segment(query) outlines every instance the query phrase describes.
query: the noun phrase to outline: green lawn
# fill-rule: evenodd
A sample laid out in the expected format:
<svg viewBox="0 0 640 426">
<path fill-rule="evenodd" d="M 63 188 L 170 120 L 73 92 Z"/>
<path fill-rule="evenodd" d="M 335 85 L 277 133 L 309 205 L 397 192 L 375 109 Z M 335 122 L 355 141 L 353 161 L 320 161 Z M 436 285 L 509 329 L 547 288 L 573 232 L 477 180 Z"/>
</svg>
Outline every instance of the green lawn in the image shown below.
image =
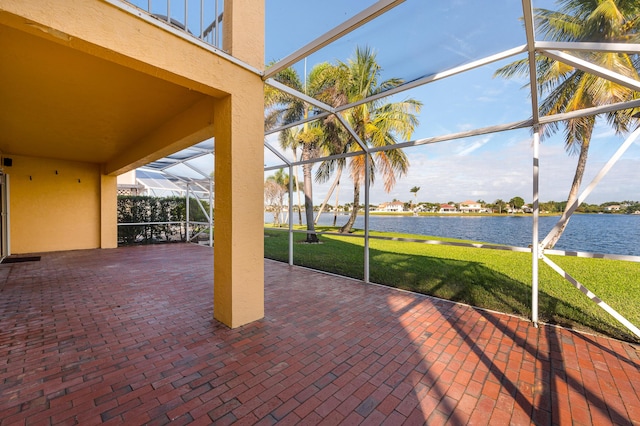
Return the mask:
<svg viewBox="0 0 640 426">
<path fill-rule="evenodd" d="M 370 281 L 489 309 L 531 318 L 531 254 L 507 251 L 370 239 Z M 638 338 L 540 260 L 539 283 L 539 315 L 541 321 L 598 333 L 633 342 L 640 343 Z M 631 262 L 556 256 L 548 257 L 635 325 L 640 327 L 640 264 Z M 364 239 L 338 235 L 320 235 L 321 244 L 304 244 L 305 234 L 295 233 L 294 264 L 351 277 L 363 279 Z M 265 229 L 265 258 L 288 262 L 288 232 Z M 371 235 L 436 240 L 447 240 L 439 237 L 372 232 Z M 352 235 L 364 235 L 359 231 Z"/>
</svg>

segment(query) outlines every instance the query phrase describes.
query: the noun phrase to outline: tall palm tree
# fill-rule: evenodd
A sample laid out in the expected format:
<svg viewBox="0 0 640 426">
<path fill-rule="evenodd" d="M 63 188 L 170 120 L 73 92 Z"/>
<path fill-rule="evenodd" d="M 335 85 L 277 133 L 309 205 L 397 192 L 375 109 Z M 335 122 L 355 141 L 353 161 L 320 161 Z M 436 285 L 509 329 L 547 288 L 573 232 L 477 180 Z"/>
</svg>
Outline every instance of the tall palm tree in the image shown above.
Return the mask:
<svg viewBox="0 0 640 426">
<path fill-rule="evenodd" d="M 288 194 L 289 176 L 288 174 L 284 173 L 283 169 L 279 169 L 275 174 L 268 176 L 265 182 L 265 197 L 268 203 L 270 203 L 274 211 L 274 226 L 280 226 L 283 222 L 281 218 L 284 204 L 284 195 Z"/>
<path fill-rule="evenodd" d="M 268 87 L 265 90 L 265 105 L 266 109 L 265 124 L 266 128 L 273 128 L 277 126 L 292 123 L 308 117 L 313 113 L 311 106 L 300 99 L 282 91 Z M 331 66 L 325 62 L 313 67 L 305 82 L 301 81 L 297 72 L 292 68 L 288 68 L 275 75 L 274 79 L 290 87 L 313 97 L 318 97 L 324 90 L 323 84 L 327 81 L 323 76 L 325 70 Z M 319 146 L 322 136 L 322 130 L 318 122 L 304 123 L 303 128 L 295 132 L 295 146 L 301 148 L 301 160 L 306 161 L 317 157 Z M 314 243 L 319 241 L 315 231 L 313 215 L 312 174 L 312 163 L 305 163 L 303 167 L 303 185 L 305 197 L 305 218 L 308 232 L 306 242 Z M 291 132 L 280 132 L 280 142 L 284 146 L 291 142 L 286 140 L 291 136 Z"/>
<path fill-rule="evenodd" d="M 546 38 L 557 41 L 608 42 L 640 42 L 640 3 L 636 0 L 558 0 L 559 11 L 539 9 L 534 10 L 536 27 Z M 540 106 L 540 114 L 545 115 L 555 114 L 639 98 L 640 94 L 626 87 L 543 56 L 537 56 L 536 61 L 538 91 L 545 97 Z M 560 126 L 565 127 L 565 148 L 571 154 L 578 153 L 578 161 L 563 217 L 567 217 L 568 211 L 577 199 L 586 166 L 592 134 L 596 121 L 595 116 L 570 119 L 546 125 L 543 129 L 542 137 L 547 137 L 559 130 Z M 593 63 L 637 80 L 640 67 L 639 54 L 588 52 L 583 54 L 583 58 Z M 622 110 L 606 114 L 606 120 L 618 134 L 627 132 L 631 124 L 632 110 Z M 522 76 L 528 74 L 528 60 L 520 60 L 501 68 L 495 74 L 504 77 Z M 554 247 L 568 223 L 568 218 L 553 236 L 545 248 Z"/>
<path fill-rule="evenodd" d="M 364 144 L 371 147 L 382 147 L 396 144 L 398 138 L 408 140 L 418 123 L 417 115 L 420 111 L 422 104 L 413 98 L 399 102 L 389 103 L 380 98 L 340 112 Z M 368 47 L 357 47 L 354 56 L 346 62 L 339 62 L 332 74 L 336 78 L 331 87 L 334 107 L 359 101 L 398 86 L 404 82 L 400 79 L 394 78 L 379 82 L 382 69 L 376 61 L 376 54 Z M 406 173 L 409 163 L 405 153 L 399 149 L 393 149 L 386 151 L 378 151 L 369 156 L 370 179 L 373 184 L 377 170 L 381 175 L 387 193 L 393 188 L 398 177 Z M 346 224 L 339 230 L 343 233 L 350 232 L 357 216 L 360 204 L 360 189 L 365 177 L 365 154 L 351 157 L 349 168 L 354 187 L 354 201 L 350 216 Z M 325 137 L 328 142 L 333 144 L 334 151 L 351 152 L 363 151 L 360 146 L 342 130 L 337 126 L 332 126 L 327 122 L 324 127 L 336 129 L 334 133 L 327 131 Z"/>
<path fill-rule="evenodd" d="M 282 131 L 282 133 L 279 138 L 280 145 L 283 150 L 291 149 L 294 162 L 298 162 L 298 156 L 297 152 L 299 147 L 298 131 L 294 129 L 287 129 Z M 293 167 L 294 190 L 297 192 L 298 217 L 299 225 L 302 225 L 302 212 L 298 178 L 298 167 L 297 165 Z"/>
<path fill-rule="evenodd" d="M 410 192 L 414 194 L 414 196 L 416 203 L 414 204 L 417 204 L 417 194 L 421 188 L 419 187 L 415 186 L 410 189 Z"/>
</svg>

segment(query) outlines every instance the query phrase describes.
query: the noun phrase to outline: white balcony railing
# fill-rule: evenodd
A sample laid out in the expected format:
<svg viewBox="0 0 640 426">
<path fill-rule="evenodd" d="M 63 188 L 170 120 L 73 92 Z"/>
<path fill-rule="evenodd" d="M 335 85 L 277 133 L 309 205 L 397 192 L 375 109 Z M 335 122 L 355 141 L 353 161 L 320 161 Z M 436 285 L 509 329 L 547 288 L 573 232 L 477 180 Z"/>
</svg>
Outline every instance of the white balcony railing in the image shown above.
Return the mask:
<svg viewBox="0 0 640 426">
<path fill-rule="evenodd" d="M 146 12 L 150 15 L 158 19 L 168 23 L 174 27 L 215 47 L 222 50 L 222 26 L 224 6 L 224 0 L 125 0 L 129 3 Z"/>
</svg>

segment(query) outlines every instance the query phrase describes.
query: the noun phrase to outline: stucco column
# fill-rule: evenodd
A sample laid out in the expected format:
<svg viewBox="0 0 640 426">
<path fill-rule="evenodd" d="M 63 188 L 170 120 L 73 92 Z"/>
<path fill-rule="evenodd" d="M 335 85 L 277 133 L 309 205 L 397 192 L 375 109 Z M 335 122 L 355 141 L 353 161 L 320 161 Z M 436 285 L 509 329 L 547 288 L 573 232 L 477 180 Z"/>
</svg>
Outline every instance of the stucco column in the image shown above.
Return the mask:
<svg viewBox="0 0 640 426">
<path fill-rule="evenodd" d="M 264 41 L 265 21 L 264 0 L 227 0 L 224 2 L 223 49 L 235 57 L 260 70 L 264 70 Z"/>
<path fill-rule="evenodd" d="M 264 221 L 263 217 L 264 137 L 264 86 L 260 76 L 252 73 L 239 73 L 234 77 L 240 90 L 216 101 L 214 109 L 215 161 L 215 213 L 214 272 L 214 318 L 233 328 L 259 319 L 264 316 Z M 224 21 L 224 50 L 258 69 L 264 69 L 264 0 L 230 0 L 225 2 Z"/>
<path fill-rule="evenodd" d="M 102 174 L 100 180 L 100 248 L 113 248 L 117 247 L 117 177 Z"/>
<path fill-rule="evenodd" d="M 264 270 L 263 169 L 264 165 L 263 130 L 263 105 L 262 82 L 258 75 L 252 83 L 256 90 L 247 90 L 244 96 L 229 96 L 216 102 L 214 117 L 215 149 L 215 215 L 214 270 L 214 318 L 233 328 L 264 317 Z"/>
</svg>

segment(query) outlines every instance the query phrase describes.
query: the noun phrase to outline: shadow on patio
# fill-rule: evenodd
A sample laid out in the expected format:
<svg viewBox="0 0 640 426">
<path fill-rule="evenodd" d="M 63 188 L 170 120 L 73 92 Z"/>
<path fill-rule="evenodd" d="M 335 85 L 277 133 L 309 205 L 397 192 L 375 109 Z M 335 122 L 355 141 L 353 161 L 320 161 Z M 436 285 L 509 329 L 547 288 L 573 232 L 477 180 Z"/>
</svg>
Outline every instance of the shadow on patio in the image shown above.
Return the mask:
<svg viewBox="0 0 640 426">
<path fill-rule="evenodd" d="M 265 261 L 266 318 L 233 331 L 212 320 L 212 249 L 201 246 L 178 244 L 42 254 L 41 261 L 0 265 L 0 424 L 93 424 L 238 423 L 377 424 L 510 424 L 634 424 L 640 417 L 640 361 L 637 348 L 627 343 L 546 326 L 536 329 L 522 319 L 397 290 Z"/>
</svg>

